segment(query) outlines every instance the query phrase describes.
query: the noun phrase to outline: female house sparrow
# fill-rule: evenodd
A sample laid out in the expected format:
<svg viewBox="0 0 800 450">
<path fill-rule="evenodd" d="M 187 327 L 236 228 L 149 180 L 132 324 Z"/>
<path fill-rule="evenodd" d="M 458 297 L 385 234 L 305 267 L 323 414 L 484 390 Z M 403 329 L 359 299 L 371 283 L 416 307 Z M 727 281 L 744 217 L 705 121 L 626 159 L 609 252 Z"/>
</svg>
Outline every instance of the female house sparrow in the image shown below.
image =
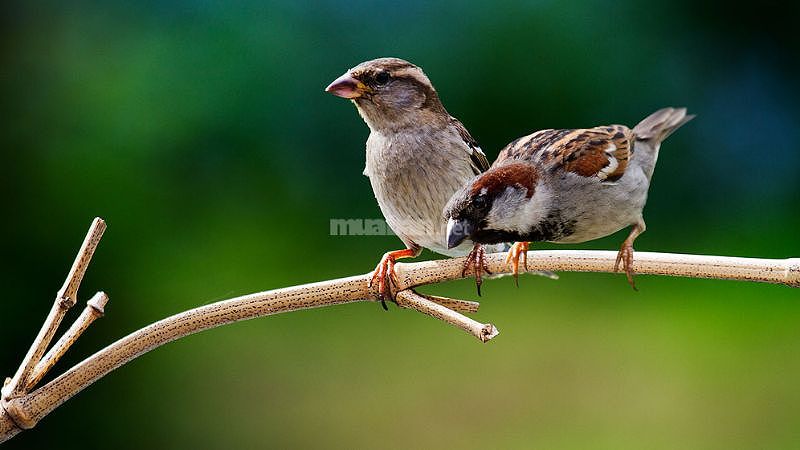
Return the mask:
<svg viewBox="0 0 800 450">
<path fill-rule="evenodd" d="M 384 299 L 391 296 L 390 283 L 394 283 L 394 264 L 396 259 L 418 256 L 423 247 L 444 255 L 453 256 L 466 254 L 470 246 L 455 244 L 449 246 L 445 239 L 446 221 L 442 215 L 442 210 L 452 195 L 472 178 L 487 169 L 489 165 L 485 155 L 461 123 L 446 111 L 429 79 L 420 68 L 404 60 L 395 58 L 380 58 L 359 64 L 332 82 L 325 91 L 344 98 L 351 99 L 371 131 L 366 144 L 366 166 L 364 173 L 369 179 L 380 208 L 389 226 L 406 245 L 406 249 L 385 253 L 373 274 L 371 285 L 377 281 L 379 294 Z"/>
<path fill-rule="evenodd" d="M 622 262 L 629 282 L 633 288 L 633 241 L 646 229 L 642 214 L 661 142 L 674 131 L 694 117 L 686 114 L 685 108 L 663 108 L 644 119 L 633 130 L 621 125 L 602 126 L 589 129 L 542 130 L 514 141 L 504 148 L 490 169 L 474 179 L 453 196 L 444 211 L 448 221 L 447 236 L 448 246 L 456 246 L 467 238 L 477 243 L 517 242 L 508 253 L 507 262 L 513 262 L 514 276 L 518 275 L 519 257 L 525 261 L 529 241 L 545 241 L 561 243 L 585 242 L 612 234 L 627 226 L 633 227 L 620 248 L 614 270 Z"/>
</svg>

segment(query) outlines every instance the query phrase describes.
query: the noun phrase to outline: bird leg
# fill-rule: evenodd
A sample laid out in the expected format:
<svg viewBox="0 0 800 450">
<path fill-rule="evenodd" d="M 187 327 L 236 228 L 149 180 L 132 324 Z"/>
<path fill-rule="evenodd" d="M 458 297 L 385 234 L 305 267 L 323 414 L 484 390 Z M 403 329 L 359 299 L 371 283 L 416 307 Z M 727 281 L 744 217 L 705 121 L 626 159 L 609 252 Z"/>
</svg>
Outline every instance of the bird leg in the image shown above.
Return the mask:
<svg viewBox="0 0 800 450">
<path fill-rule="evenodd" d="M 488 268 L 485 258 L 485 250 L 482 244 L 478 244 L 476 243 L 464 262 L 462 270 L 462 276 L 463 278 L 471 267 L 475 277 L 477 292 L 478 296 L 481 296 L 482 272 L 484 271 L 491 276 L 492 272 Z"/>
<path fill-rule="evenodd" d="M 388 310 L 386 303 L 387 299 L 395 301 L 394 294 L 391 287 L 397 287 L 398 281 L 394 269 L 396 260 L 402 258 L 413 258 L 418 256 L 423 248 L 416 246 L 409 248 L 385 253 L 376 267 L 370 280 L 367 286 L 370 288 L 377 283 L 377 295 L 380 300 L 384 310 Z"/>
<path fill-rule="evenodd" d="M 527 261 L 527 252 L 529 248 L 529 242 L 517 242 L 512 245 L 507 254 L 506 260 L 506 264 L 511 266 L 513 275 L 515 279 L 515 283 L 518 288 L 519 284 L 518 281 L 519 277 L 519 261 L 521 255 L 523 262 L 523 266 L 526 272 L 528 270 Z"/>
<path fill-rule="evenodd" d="M 619 251 L 615 262 L 614 271 L 618 271 L 620 263 L 623 262 L 623 269 L 626 274 L 628 282 L 634 290 L 638 290 L 635 285 L 633 277 L 634 276 L 633 265 L 633 252 L 634 254 L 633 244 L 635 240 L 641 233 L 645 231 L 646 227 L 644 222 L 640 221 L 639 223 L 633 225 L 629 235 L 622 244 Z"/>
</svg>

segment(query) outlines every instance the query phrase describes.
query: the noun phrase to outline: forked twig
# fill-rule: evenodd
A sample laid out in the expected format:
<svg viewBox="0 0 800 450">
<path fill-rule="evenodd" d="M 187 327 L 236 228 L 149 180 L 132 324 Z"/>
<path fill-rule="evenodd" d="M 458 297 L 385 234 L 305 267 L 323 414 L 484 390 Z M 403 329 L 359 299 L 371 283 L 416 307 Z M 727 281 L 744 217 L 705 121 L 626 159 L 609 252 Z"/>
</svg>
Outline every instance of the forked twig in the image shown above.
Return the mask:
<svg viewBox="0 0 800 450">
<path fill-rule="evenodd" d="M 465 331 L 474 336 L 483 342 L 487 342 L 499 334 L 499 330 L 493 325 L 489 323 L 485 324 L 478 322 L 427 298 L 415 292 L 411 288 L 398 293 L 396 299 L 399 306 L 405 308 L 413 309 L 450 324 Z"/>
<path fill-rule="evenodd" d="M 60 359 L 66 352 L 77 340 L 80 336 L 89 326 L 93 322 L 104 315 L 104 308 L 108 300 L 108 296 L 103 292 L 98 292 L 90 299 L 81 314 L 72 325 L 53 346 L 34 368 L 26 386 L 26 391 L 30 391 Z"/>
<path fill-rule="evenodd" d="M 41 359 L 51 341 L 54 334 L 66 313 L 77 302 L 77 292 L 90 261 L 106 227 L 105 222 L 99 218 L 95 218 L 62 287 L 58 292 L 53 305 L 40 331 L 11 381 L 2 388 L 2 398 L 13 398 L 23 393 L 28 385 L 32 371 Z"/>
<path fill-rule="evenodd" d="M 38 368 L 41 356 L 63 314 L 59 305 L 61 300 L 74 303 L 78 285 L 103 228 L 102 222 L 97 218 L 68 279 L 50 315 L 15 377 L 7 386 L 0 401 L 0 443 L 26 429 L 31 428 L 48 413 L 104 375 L 144 353 L 179 338 L 228 323 L 295 310 L 363 301 L 376 301 L 376 295 L 367 287 L 372 274 L 362 275 L 252 294 L 205 305 L 171 316 L 131 333 L 84 360 L 43 386 L 29 393 L 26 388 L 36 383 L 19 382 L 41 376 L 45 372 L 51 359 L 55 361 L 62 352 L 58 343 Z M 636 252 L 634 268 L 637 273 L 690 277 L 758 281 L 800 287 L 800 259 L 763 259 Z M 463 258 L 396 265 L 398 300 L 400 306 L 416 310 L 461 328 L 485 342 L 498 334 L 493 325 L 474 321 L 456 312 L 475 312 L 478 303 L 421 294 L 412 291 L 415 287 L 462 278 Z M 533 251 L 528 253 L 528 266 L 531 271 L 564 271 L 613 272 L 617 252 L 601 251 Z M 505 265 L 505 254 L 486 255 L 487 266 L 496 274 L 507 274 L 511 269 Z M 73 327 L 77 333 L 88 318 L 79 319 Z M 72 341 L 70 329 L 61 340 Z"/>
</svg>

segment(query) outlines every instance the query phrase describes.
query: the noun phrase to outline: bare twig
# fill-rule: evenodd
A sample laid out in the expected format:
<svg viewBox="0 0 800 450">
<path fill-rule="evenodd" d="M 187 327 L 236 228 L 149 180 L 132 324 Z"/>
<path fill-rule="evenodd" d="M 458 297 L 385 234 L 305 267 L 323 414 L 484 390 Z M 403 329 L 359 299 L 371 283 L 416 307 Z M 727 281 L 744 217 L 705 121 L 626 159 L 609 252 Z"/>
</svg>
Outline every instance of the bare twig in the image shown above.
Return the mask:
<svg viewBox="0 0 800 450">
<path fill-rule="evenodd" d="M 363 301 L 375 301 L 374 293 L 367 287 L 372 274 L 356 276 L 258 293 L 209 304 L 171 316 L 132 333 L 94 354 L 43 386 L 31 392 L 12 396 L 4 395 L 0 402 L 0 442 L 7 440 L 23 429 L 30 428 L 55 408 L 106 374 L 146 352 L 184 336 L 232 322 L 296 310 Z M 744 280 L 777 283 L 800 287 L 800 258 L 778 260 L 637 252 L 633 268 L 640 274 L 656 274 L 687 277 Z M 417 294 L 410 289 L 420 286 L 462 278 L 463 258 L 396 265 L 399 305 L 420 311 L 464 329 L 485 342 L 497 334 L 493 326 L 473 321 L 452 310 L 473 311 L 478 305 L 473 302 Z M 617 252 L 597 251 L 533 251 L 528 254 L 529 270 L 612 272 Z M 490 271 L 497 274 L 509 274 L 504 254 L 493 254 L 486 257 Z M 64 296 L 69 296 L 69 283 L 65 283 Z"/>
<path fill-rule="evenodd" d="M 93 322 L 104 315 L 104 308 L 108 300 L 108 296 L 103 292 L 98 292 L 90 299 L 81 314 L 72 325 L 53 346 L 32 371 L 30 378 L 26 386 L 26 391 L 30 391 L 59 360 L 89 326 Z"/>
<path fill-rule="evenodd" d="M 65 314 L 76 302 L 78 289 L 98 243 L 106 227 L 105 222 L 99 218 L 95 218 L 91 225 L 75 260 L 62 287 L 58 292 L 56 298 L 48 316 L 29 350 L 11 381 L 2 388 L 2 398 L 11 398 L 23 394 L 29 381 L 31 372 L 40 360 Z"/>
<path fill-rule="evenodd" d="M 206 305 L 174 315 L 147 326 L 126 336 L 79 363 L 65 373 L 27 395 L 11 399 L 3 399 L 0 403 L 19 426 L 26 429 L 34 426 L 36 422 L 62 403 L 107 373 L 148 351 L 182 337 L 232 322 L 285 312 L 362 301 L 376 301 L 367 287 L 370 274 L 353 277 L 304 285 L 247 295 Z M 0 435 L 0 443 L 4 437 Z"/>
<path fill-rule="evenodd" d="M 485 343 L 499 334 L 499 330 L 492 324 L 484 324 L 480 323 L 429 299 L 422 296 L 410 289 L 397 293 L 397 302 L 400 307 L 413 309 L 450 324 L 467 332 Z"/>
<path fill-rule="evenodd" d="M 433 302 L 457 312 L 464 313 L 475 313 L 479 311 L 480 302 L 468 301 L 439 296 L 418 293 L 414 292 L 415 294 Z"/>
<path fill-rule="evenodd" d="M 77 292 L 93 255 L 100 240 L 106 228 L 105 221 L 97 216 L 93 221 L 67 277 L 64 284 L 58 293 L 58 298 L 71 302 L 74 305 L 77 300 Z"/>
<path fill-rule="evenodd" d="M 9 439 L 13 437 L 17 434 L 22 431 L 22 428 L 16 424 L 12 417 L 6 410 L 4 405 L 0 401 L 0 443 L 4 442 Z"/>
<path fill-rule="evenodd" d="M 662 275 L 682 277 L 719 279 L 749 281 L 782 284 L 793 287 L 800 287 L 800 258 L 778 259 L 767 259 L 647 252 L 636 251 L 634 257 L 633 269 L 639 274 Z M 617 251 L 574 250 L 528 251 L 528 271 L 583 272 L 602 272 L 613 273 Z M 433 284 L 460 278 L 462 258 L 415 263 L 397 264 L 395 270 L 399 278 L 398 291 L 425 284 Z M 498 275 L 504 275 L 510 273 L 505 261 L 505 253 L 486 254 L 486 262 L 490 271 Z"/>
</svg>

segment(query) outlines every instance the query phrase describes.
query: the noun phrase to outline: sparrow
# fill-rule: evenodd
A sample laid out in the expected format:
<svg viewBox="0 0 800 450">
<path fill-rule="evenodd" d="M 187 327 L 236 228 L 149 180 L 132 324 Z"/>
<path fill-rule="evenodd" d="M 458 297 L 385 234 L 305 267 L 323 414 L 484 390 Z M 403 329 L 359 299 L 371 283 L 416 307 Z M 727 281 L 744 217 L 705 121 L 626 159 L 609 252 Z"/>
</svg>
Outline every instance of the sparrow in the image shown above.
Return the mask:
<svg viewBox="0 0 800 450">
<path fill-rule="evenodd" d="M 377 282 L 382 305 L 386 309 L 385 298 L 393 298 L 390 283 L 397 284 L 394 268 L 396 259 L 418 257 L 423 247 L 446 256 L 477 255 L 484 249 L 479 245 L 470 246 L 462 240 L 450 246 L 445 238 L 447 222 L 441 213 L 450 198 L 471 179 L 489 168 L 488 160 L 476 141 L 461 122 L 447 112 L 430 80 L 418 66 L 397 58 L 380 58 L 364 62 L 350 69 L 327 86 L 326 92 L 351 100 L 370 130 L 366 145 L 366 165 L 363 173 L 369 178 L 376 199 L 387 224 L 402 241 L 406 248 L 385 253 L 373 273 L 370 288 Z"/>
<path fill-rule="evenodd" d="M 588 129 L 546 129 L 517 139 L 504 148 L 489 170 L 477 176 L 454 194 L 444 209 L 444 215 L 448 219 L 447 240 L 449 247 L 456 247 L 467 238 L 477 243 L 516 242 L 508 252 L 506 262 L 512 265 L 514 276 L 518 277 L 520 256 L 527 270 L 527 252 L 530 242 L 579 243 L 604 237 L 630 226 L 630 233 L 621 246 L 615 262 L 615 272 L 622 264 L 630 285 L 635 289 L 633 265 L 633 242 L 646 228 L 642 213 L 662 141 L 677 129 L 693 118 L 684 108 L 664 108 L 653 113 L 631 129 L 622 125 L 601 126 Z"/>
</svg>

